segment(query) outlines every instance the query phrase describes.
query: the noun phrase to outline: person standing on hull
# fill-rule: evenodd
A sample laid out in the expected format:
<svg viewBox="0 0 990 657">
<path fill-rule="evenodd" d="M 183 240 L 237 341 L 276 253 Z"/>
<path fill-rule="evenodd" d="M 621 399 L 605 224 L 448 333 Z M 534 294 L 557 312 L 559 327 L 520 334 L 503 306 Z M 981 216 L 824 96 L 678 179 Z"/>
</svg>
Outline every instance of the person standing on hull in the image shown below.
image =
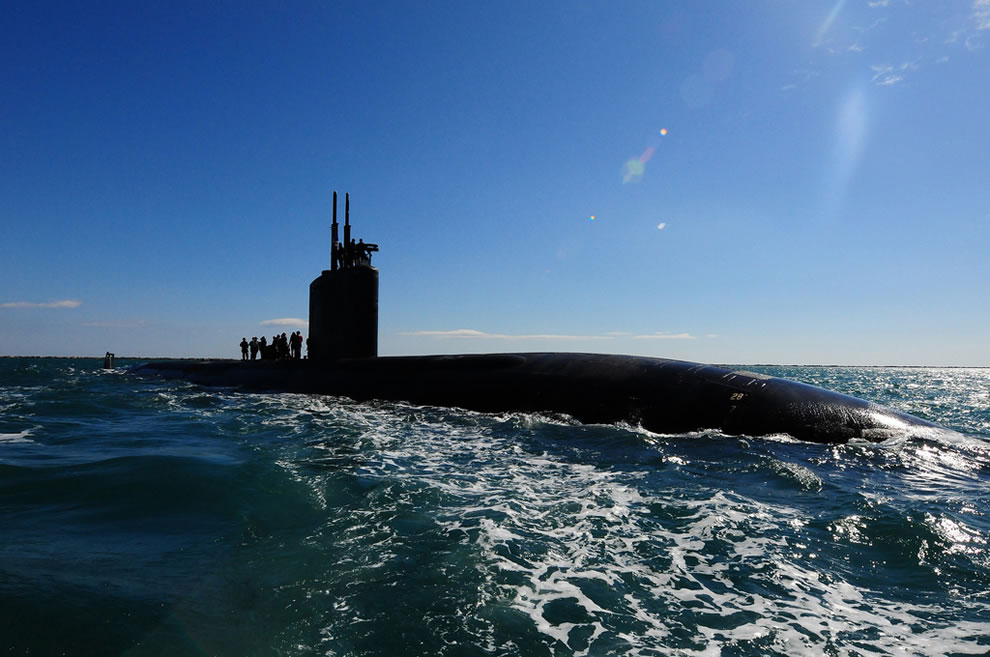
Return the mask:
<svg viewBox="0 0 990 657">
<path fill-rule="evenodd" d="M 250 350 L 250 360 L 255 361 L 258 353 L 259 345 L 257 337 L 253 336 L 249 344 Z"/>
<path fill-rule="evenodd" d="M 246 339 L 246 337 L 242 337 L 242 341 L 240 342 L 241 354 L 241 360 L 244 361 L 248 360 L 248 350 L 249 344 Z"/>
</svg>

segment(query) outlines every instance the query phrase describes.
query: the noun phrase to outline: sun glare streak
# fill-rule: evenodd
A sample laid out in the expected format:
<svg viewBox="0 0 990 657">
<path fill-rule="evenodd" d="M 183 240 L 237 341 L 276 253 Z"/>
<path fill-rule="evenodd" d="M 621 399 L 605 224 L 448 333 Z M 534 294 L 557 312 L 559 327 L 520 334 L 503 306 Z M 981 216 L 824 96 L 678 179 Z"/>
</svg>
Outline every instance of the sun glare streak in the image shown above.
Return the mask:
<svg viewBox="0 0 990 657">
<path fill-rule="evenodd" d="M 838 0 L 818 30 L 813 46 L 818 47 L 822 42 L 824 37 L 838 16 L 847 0 Z"/>
<path fill-rule="evenodd" d="M 837 128 L 837 145 L 841 165 L 846 168 L 853 166 L 858 159 L 861 152 L 866 130 L 866 106 L 862 90 L 857 89 L 847 97 L 840 110 Z"/>
<path fill-rule="evenodd" d="M 839 108 L 836 125 L 833 154 L 828 175 L 829 179 L 826 190 L 826 210 L 830 215 L 836 211 L 845 195 L 849 183 L 860 159 L 867 134 L 868 120 L 868 113 L 866 101 L 862 88 L 856 88 L 845 99 Z"/>
</svg>

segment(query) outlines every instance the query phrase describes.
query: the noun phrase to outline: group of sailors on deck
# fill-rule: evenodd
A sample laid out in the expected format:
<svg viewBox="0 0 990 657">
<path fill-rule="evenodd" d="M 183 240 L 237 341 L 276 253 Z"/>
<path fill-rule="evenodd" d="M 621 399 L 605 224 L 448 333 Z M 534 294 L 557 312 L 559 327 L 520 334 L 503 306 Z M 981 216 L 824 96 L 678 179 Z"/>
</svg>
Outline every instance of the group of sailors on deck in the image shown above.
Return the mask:
<svg viewBox="0 0 990 657">
<path fill-rule="evenodd" d="M 256 360 L 259 355 L 262 360 L 289 359 L 302 359 L 302 352 L 303 338 L 300 331 L 295 331 L 288 338 L 284 332 L 280 335 L 275 335 L 269 343 L 264 335 L 259 339 L 253 336 L 250 342 L 244 336 L 240 344 L 242 361 Z"/>
</svg>

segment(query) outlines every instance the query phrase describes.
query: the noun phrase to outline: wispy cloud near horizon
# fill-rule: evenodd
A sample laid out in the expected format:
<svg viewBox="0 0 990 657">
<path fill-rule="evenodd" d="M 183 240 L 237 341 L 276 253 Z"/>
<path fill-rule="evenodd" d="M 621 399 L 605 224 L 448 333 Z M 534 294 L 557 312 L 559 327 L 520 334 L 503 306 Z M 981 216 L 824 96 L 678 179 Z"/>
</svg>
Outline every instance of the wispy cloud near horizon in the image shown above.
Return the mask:
<svg viewBox="0 0 990 657">
<path fill-rule="evenodd" d="M 527 339 L 544 340 L 614 340 L 614 335 L 577 335 L 555 334 L 521 334 L 515 335 L 509 334 L 489 333 L 473 329 L 455 329 L 453 330 L 429 330 L 409 332 L 401 332 L 400 335 L 419 337 L 432 337 L 444 339 L 483 339 L 506 340 L 523 340 Z"/>
<path fill-rule="evenodd" d="M 300 318 L 277 318 L 275 319 L 265 320 L 260 322 L 260 325 L 265 326 L 287 326 L 291 327 L 304 328 L 308 327 L 308 321 Z"/>
<path fill-rule="evenodd" d="M 142 328 L 147 324 L 146 320 L 114 320 L 110 321 L 103 321 L 83 322 L 80 326 L 96 328 L 114 328 L 127 329 Z"/>
<path fill-rule="evenodd" d="M 23 301 L 13 302 L 8 302 L 0 304 L 0 308 L 76 308 L 83 303 L 77 300 L 59 300 L 48 302 L 27 302 Z"/>
<path fill-rule="evenodd" d="M 612 331 L 602 335 L 543 334 L 511 334 L 493 333 L 472 329 L 455 329 L 453 330 L 429 330 L 406 332 L 401 332 L 400 335 L 416 337 L 431 337 L 441 339 L 473 339 L 496 340 L 551 340 L 568 341 L 593 340 L 608 341 L 623 338 L 641 340 L 694 340 L 698 338 L 690 333 L 657 332 L 650 334 L 637 334 L 620 331 Z M 707 334 L 706 337 L 717 337 L 713 334 Z"/>
<path fill-rule="evenodd" d="M 632 336 L 636 339 L 656 339 L 679 340 L 693 340 L 697 337 L 687 333 L 670 333 L 656 332 L 658 333 Z"/>
</svg>

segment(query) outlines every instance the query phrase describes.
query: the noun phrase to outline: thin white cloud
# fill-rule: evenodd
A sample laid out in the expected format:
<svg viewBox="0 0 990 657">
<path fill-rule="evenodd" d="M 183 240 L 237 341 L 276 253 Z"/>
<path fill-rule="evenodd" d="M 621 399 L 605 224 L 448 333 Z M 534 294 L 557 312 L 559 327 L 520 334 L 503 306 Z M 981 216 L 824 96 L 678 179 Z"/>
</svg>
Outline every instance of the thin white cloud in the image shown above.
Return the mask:
<svg viewBox="0 0 990 657">
<path fill-rule="evenodd" d="M 283 326 L 303 328 L 308 327 L 308 321 L 300 318 L 278 318 L 274 319 L 266 320 L 260 322 L 260 325 L 265 326 Z"/>
<path fill-rule="evenodd" d="M 80 324 L 85 327 L 106 328 L 112 328 L 131 329 L 144 327 L 147 323 L 145 320 L 122 320 L 120 321 L 106 321 L 84 322 Z"/>
<path fill-rule="evenodd" d="M 612 340 L 613 336 L 591 335 L 573 335 L 551 334 L 529 334 L 531 335 L 506 336 L 507 339 L 525 339 L 548 340 L 562 340 L 566 341 L 577 340 Z"/>
<path fill-rule="evenodd" d="M 889 4 L 889 0 L 875 0 L 868 2 L 868 6 L 872 8 L 883 7 L 887 7 Z"/>
<path fill-rule="evenodd" d="M 674 334 L 670 333 L 656 332 L 658 333 L 633 336 L 636 339 L 656 339 L 679 340 L 693 340 L 697 338 L 689 333 L 680 333 Z"/>
<path fill-rule="evenodd" d="M 26 302 L 22 301 L 16 302 L 9 302 L 0 304 L 0 308 L 75 308 L 81 305 L 82 302 L 77 300 L 58 300 L 60 301 L 42 302 Z"/>
<path fill-rule="evenodd" d="M 456 329 L 454 330 L 429 330 L 400 333 L 401 335 L 419 337 L 433 337 L 443 339 L 480 339 L 503 340 L 560 340 L 564 341 L 583 340 L 614 340 L 614 335 L 577 335 L 555 334 L 520 334 L 516 335 L 508 334 L 490 333 L 472 329 Z"/>
<path fill-rule="evenodd" d="M 887 64 L 870 66 L 873 73 L 871 81 L 880 86 L 888 86 L 896 84 L 904 80 L 905 73 L 912 72 L 919 70 L 919 65 L 917 61 L 908 61 L 896 66 Z"/>
<path fill-rule="evenodd" d="M 455 329 L 453 330 L 427 330 L 398 333 L 403 336 L 422 337 L 430 337 L 440 339 L 471 339 L 494 340 L 539 340 L 558 341 L 609 340 L 628 338 L 639 340 L 696 340 L 697 336 L 684 332 L 680 333 L 660 332 L 639 335 L 622 331 L 610 331 L 603 335 L 538 334 L 513 334 L 491 333 L 473 329 Z M 719 334 L 709 333 L 704 336 L 710 339 L 718 338 Z"/>
<path fill-rule="evenodd" d="M 898 83 L 904 80 L 904 73 L 910 71 L 914 71 L 918 69 L 918 64 L 915 62 L 905 62 L 899 66 L 887 65 L 875 65 L 870 67 L 873 72 L 871 81 L 880 86 L 890 86 Z"/>
<path fill-rule="evenodd" d="M 970 25 L 962 29 L 957 29 L 953 31 L 943 40 L 946 45 L 955 45 L 961 43 L 970 52 L 983 50 L 982 32 L 990 29 L 990 0 L 973 0 L 969 17 Z"/>
<path fill-rule="evenodd" d="M 792 74 L 793 81 L 781 87 L 781 91 L 790 91 L 803 86 L 812 80 L 820 76 L 818 71 L 806 69 L 795 69 Z"/>
<path fill-rule="evenodd" d="M 402 335 L 415 336 L 425 336 L 447 338 L 473 338 L 496 337 L 494 335 L 471 329 L 454 329 L 456 330 L 431 331 L 427 330 L 401 333 Z"/>
<path fill-rule="evenodd" d="M 972 7 L 973 11 L 971 17 L 978 31 L 990 29 L 990 0 L 974 0 Z"/>
</svg>

